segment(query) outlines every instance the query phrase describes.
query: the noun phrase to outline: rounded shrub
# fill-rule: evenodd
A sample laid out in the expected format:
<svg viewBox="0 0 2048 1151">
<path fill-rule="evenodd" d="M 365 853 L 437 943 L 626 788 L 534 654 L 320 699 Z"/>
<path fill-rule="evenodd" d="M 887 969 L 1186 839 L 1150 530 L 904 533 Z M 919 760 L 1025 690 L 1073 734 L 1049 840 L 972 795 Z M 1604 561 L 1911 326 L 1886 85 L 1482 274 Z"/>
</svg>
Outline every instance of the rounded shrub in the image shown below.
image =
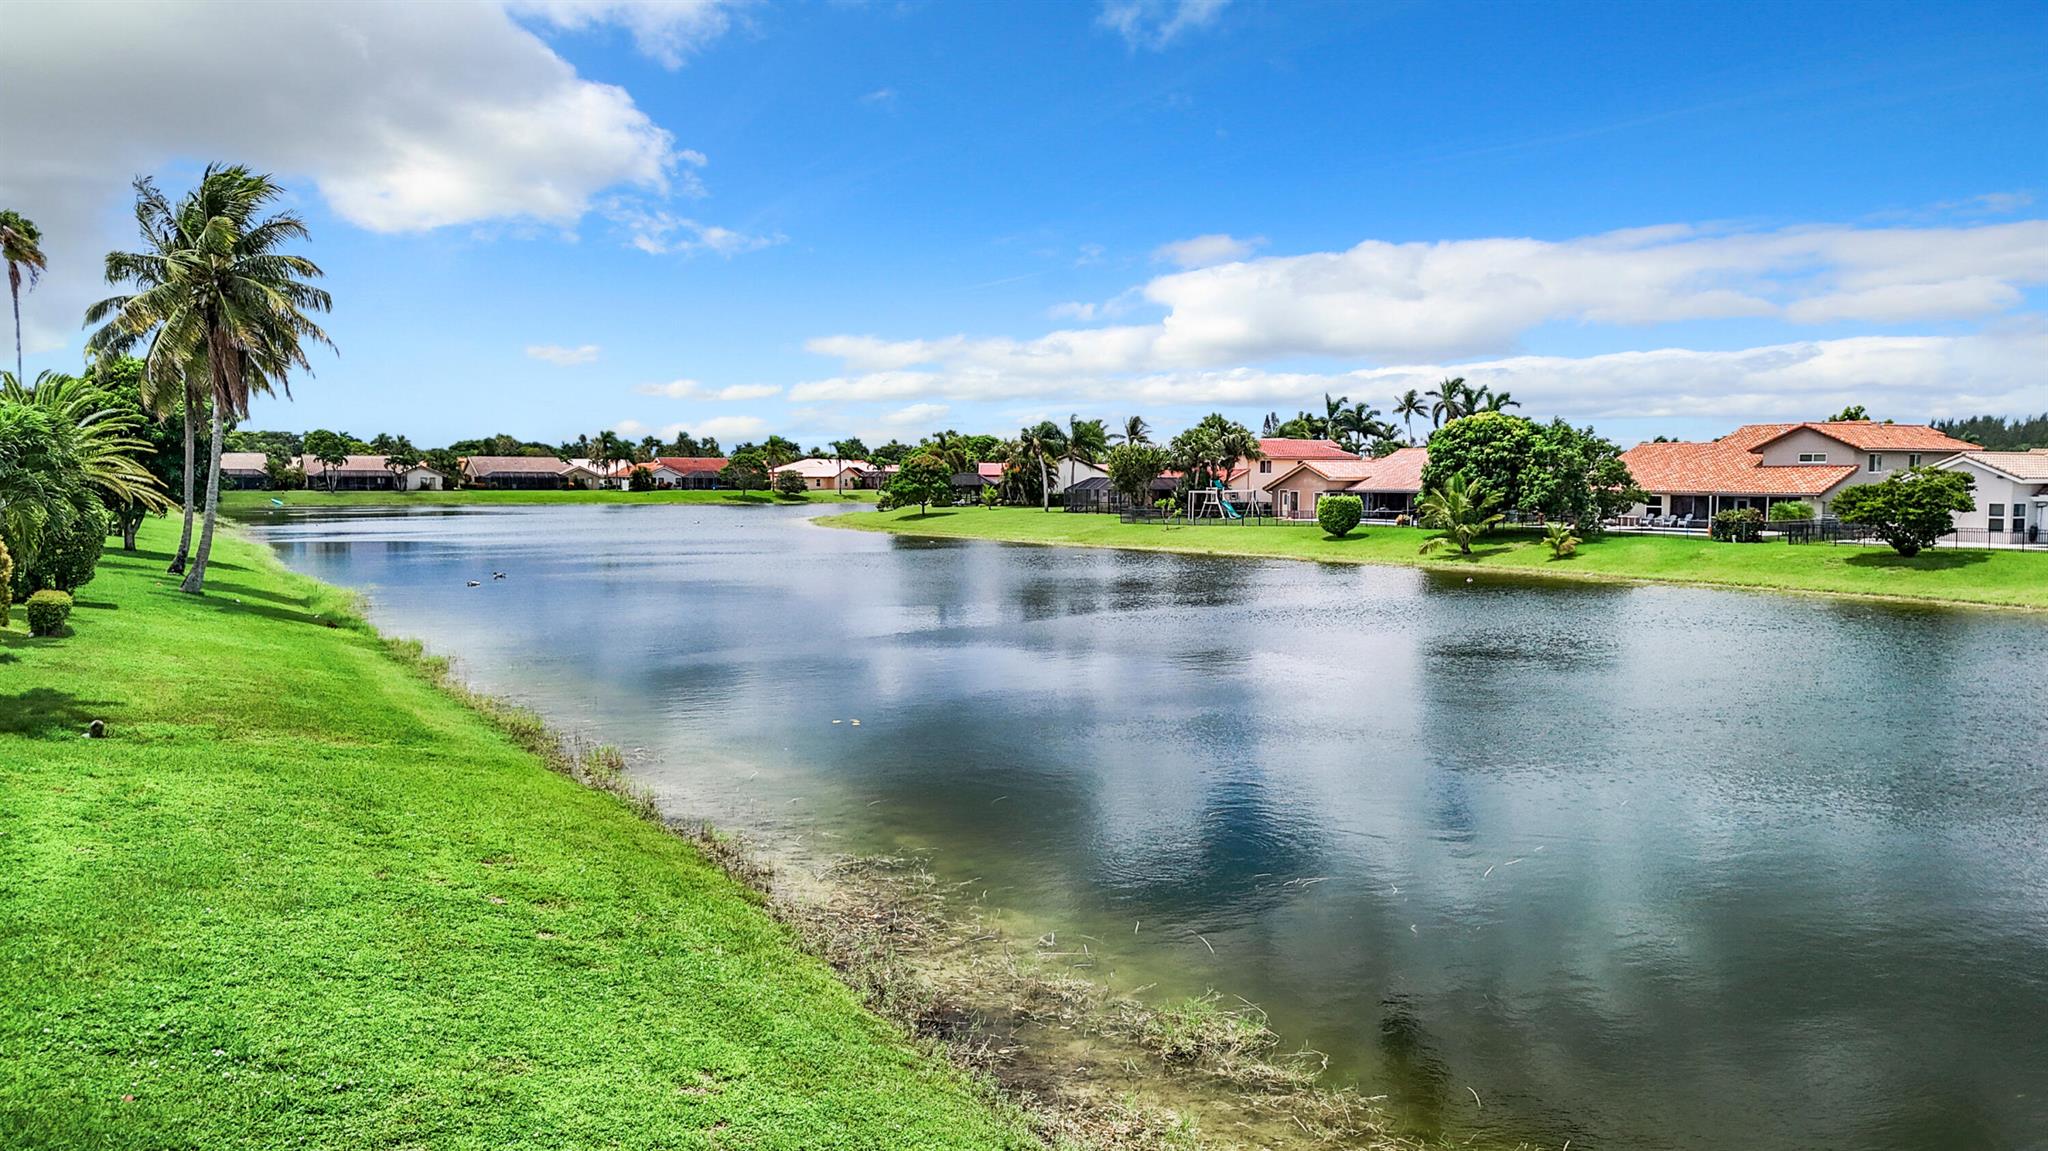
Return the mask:
<svg viewBox="0 0 2048 1151">
<path fill-rule="evenodd" d="M 1792 500 L 1772 503 L 1768 511 L 1768 520 L 1773 523 L 1785 521 L 1800 521 L 1811 520 L 1815 518 L 1813 506 L 1805 501 Z"/>
<path fill-rule="evenodd" d="M 793 471 L 784 471 L 776 474 L 773 485 L 776 494 L 786 497 L 799 497 L 805 495 L 808 487 L 802 475 Z"/>
<path fill-rule="evenodd" d="M 31 594 L 25 602 L 25 614 L 31 636 L 53 636 L 61 631 L 72 609 L 73 599 L 68 593 L 51 589 L 44 589 Z"/>
<path fill-rule="evenodd" d="M 77 510 L 64 523 L 45 530 L 33 563 L 18 565 L 13 573 L 13 591 L 17 601 L 24 601 L 35 590 L 52 589 L 70 592 L 92 580 L 111 525 L 111 517 L 94 501 L 90 507 Z"/>
<path fill-rule="evenodd" d="M 1761 541 L 1764 518 L 1763 513 L 1753 508 L 1739 508 L 1720 512 L 1713 516 L 1710 528 L 1710 538 L 1723 542 L 1752 543 Z"/>
<path fill-rule="evenodd" d="M 1361 522 L 1363 513 L 1363 503 L 1360 497 L 1349 495 L 1323 496 L 1317 505 L 1317 520 L 1322 529 L 1329 535 L 1336 538 L 1343 538 Z"/>
</svg>

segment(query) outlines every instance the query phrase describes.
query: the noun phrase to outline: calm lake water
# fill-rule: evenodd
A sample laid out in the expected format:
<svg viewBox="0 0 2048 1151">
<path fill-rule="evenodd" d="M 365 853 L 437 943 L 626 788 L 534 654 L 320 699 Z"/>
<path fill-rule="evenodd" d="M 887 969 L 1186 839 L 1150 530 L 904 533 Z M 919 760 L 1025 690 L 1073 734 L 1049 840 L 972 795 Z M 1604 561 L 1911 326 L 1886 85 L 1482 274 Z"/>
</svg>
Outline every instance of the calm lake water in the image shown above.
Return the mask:
<svg viewBox="0 0 2048 1151">
<path fill-rule="evenodd" d="M 297 570 L 370 591 L 378 625 L 456 657 L 472 681 L 631 749 L 668 810 L 823 851 L 916 850 L 1032 925 L 1097 938 L 1098 977 L 1178 994 L 1214 989 L 1264 1005 L 1289 1043 L 1307 1043 L 1417 1126 L 1588 1148 L 2048 1148 L 2048 623 L 2039 618 L 1685 589 L 1558 585 L 1400 570 L 916 540 L 819 528 L 808 510 L 667 507 L 500 509 L 256 518 L 259 530 Z"/>
</svg>

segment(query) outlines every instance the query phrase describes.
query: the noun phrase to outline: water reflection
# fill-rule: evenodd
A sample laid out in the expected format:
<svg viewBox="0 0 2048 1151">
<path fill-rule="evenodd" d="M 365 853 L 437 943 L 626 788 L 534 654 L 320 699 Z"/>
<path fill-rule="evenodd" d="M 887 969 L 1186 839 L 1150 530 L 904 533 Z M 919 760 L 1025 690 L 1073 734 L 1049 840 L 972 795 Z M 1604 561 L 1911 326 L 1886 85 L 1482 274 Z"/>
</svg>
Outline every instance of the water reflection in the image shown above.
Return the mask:
<svg viewBox="0 0 2048 1151">
<path fill-rule="evenodd" d="M 672 809 L 837 850 L 916 850 L 1029 921 L 1101 939 L 1099 976 L 1185 994 L 1214 987 L 1261 1002 L 1287 1037 L 1331 1053 L 1335 1072 L 1387 1092 L 1416 1125 L 1589 1147 L 2027 1147 L 2048 1124 L 2048 823 L 2039 684 L 2048 683 L 2048 630 L 2035 620 L 1800 598 L 1353 568 L 880 537 L 809 526 L 800 511 L 649 507 L 520 509 L 264 521 L 262 529 L 293 565 L 373 591 L 378 622 L 457 655 L 472 678 L 640 750 L 643 775 Z"/>
</svg>

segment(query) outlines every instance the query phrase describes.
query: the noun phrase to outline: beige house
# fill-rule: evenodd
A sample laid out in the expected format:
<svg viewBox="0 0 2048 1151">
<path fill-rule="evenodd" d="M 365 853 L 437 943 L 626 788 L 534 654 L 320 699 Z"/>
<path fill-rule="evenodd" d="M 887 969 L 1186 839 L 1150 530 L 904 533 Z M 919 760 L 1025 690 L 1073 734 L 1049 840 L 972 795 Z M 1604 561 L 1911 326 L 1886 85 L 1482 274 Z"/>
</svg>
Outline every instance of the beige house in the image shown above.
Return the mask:
<svg viewBox="0 0 2048 1151">
<path fill-rule="evenodd" d="M 1969 473 L 1975 481 L 1973 492 L 1976 508 L 1973 512 L 1956 514 L 1955 521 L 1964 542 L 1975 542 L 1980 538 L 1989 543 L 2038 543 L 2048 538 L 2044 520 L 2048 520 L 2048 448 L 2022 452 L 1965 451 L 1939 464 L 1941 468 Z"/>
<path fill-rule="evenodd" d="M 401 470 L 389 469 L 384 456 L 352 454 L 333 467 L 313 457 L 301 457 L 293 462 L 304 472 L 307 488 L 341 490 L 396 490 L 405 491 L 442 490 L 446 480 L 437 470 L 422 464 Z"/>
<path fill-rule="evenodd" d="M 576 468 L 553 456 L 470 456 L 460 460 L 463 479 L 472 486 L 504 490 L 545 490 L 595 485 L 600 478 L 584 468 Z"/>
<path fill-rule="evenodd" d="M 793 462 L 771 469 L 775 477 L 789 472 L 804 478 L 806 489 L 832 491 L 849 490 L 860 486 L 870 471 L 870 465 L 864 460 L 810 458 Z"/>
<path fill-rule="evenodd" d="M 1298 460 L 1274 474 L 1260 489 L 1270 495 L 1275 516 L 1282 519 L 1315 519 L 1319 499 L 1332 494 L 1358 495 L 1363 501 L 1368 518 L 1388 518 L 1411 513 L 1420 490 L 1422 470 L 1427 461 L 1427 449 L 1418 447 L 1400 449 L 1384 457 L 1361 459 L 1318 458 Z"/>
<path fill-rule="evenodd" d="M 1629 514 L 1661 522 L 1703 523 L 1720 511 L 1741 508 L 1767 509 L 1771 503 L 1797 499 L 1813 505 L 1816 515 L 1826 515 L 1829 501 L 1847 487 L 1883 480 L 1900 469 L 1935 464 L 1975 447 L 1926 425 L 1882 424 L 1867 420 L 1746 425 L 1713 442 L 1642 443 L 1620 457 L 1648 499 Z"/>
</svg>

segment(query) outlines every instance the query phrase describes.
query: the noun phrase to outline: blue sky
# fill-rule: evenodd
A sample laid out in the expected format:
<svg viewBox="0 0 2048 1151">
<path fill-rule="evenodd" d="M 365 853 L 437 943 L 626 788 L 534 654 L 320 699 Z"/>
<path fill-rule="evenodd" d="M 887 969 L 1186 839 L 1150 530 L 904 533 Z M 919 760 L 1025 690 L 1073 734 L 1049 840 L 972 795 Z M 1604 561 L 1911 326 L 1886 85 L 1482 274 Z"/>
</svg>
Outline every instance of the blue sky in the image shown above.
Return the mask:
<svg viewBox="0 0 2048 1151">
<path fill-rule="evenodd" d="M 849 433 L 910 438 L 940 427 L 1003 433 L 1040 416 L 1144 414 L 1168 430 L 1218 408 L 1243 418 L 1319 404 L 1325 389 L 1378 404 L 1451 371 L 1513 391 L 1528 415 L 1590 421 L 1625 443 L 1656 433 L 1711 435 L 1747 418 L 1817 418 L 1853 399 L 1895 418 L 2048 409 L 2048 5 L 1276 4 L 1206 0 L 1054 4 L 654 4 L 540 0 L 513 5 L 309 5 L 234 21 L 229 48 L 261 56 L 262 111 L 224 80 L 168 95 L 125 67 L 219 22 L 207 2 L 128 7 L 110 43 L 103 8 L 33 4 L 0 55 L 0 74 L 72 93 L 52 107 L 0 99 L 0 157 L 0 201 L 42 221 L 53 272 L 23 303 L 33 370 L 78 363 L 76 320 L 106 248 L 127 243 L 125 183 L 145 171 L 175 190 L 207 159 L 243 160 L 276 171 L 308 218 L 338 306 L 328 325 L 340 348 L 283 402 L 259 404 L 254 426 L 403 432 L 424 443 L 499 431 L 553 441 L 612 426 L 637 434 L 710 429 L 728 443 L 776 430 L 810 444 Z"/>
</svg>

